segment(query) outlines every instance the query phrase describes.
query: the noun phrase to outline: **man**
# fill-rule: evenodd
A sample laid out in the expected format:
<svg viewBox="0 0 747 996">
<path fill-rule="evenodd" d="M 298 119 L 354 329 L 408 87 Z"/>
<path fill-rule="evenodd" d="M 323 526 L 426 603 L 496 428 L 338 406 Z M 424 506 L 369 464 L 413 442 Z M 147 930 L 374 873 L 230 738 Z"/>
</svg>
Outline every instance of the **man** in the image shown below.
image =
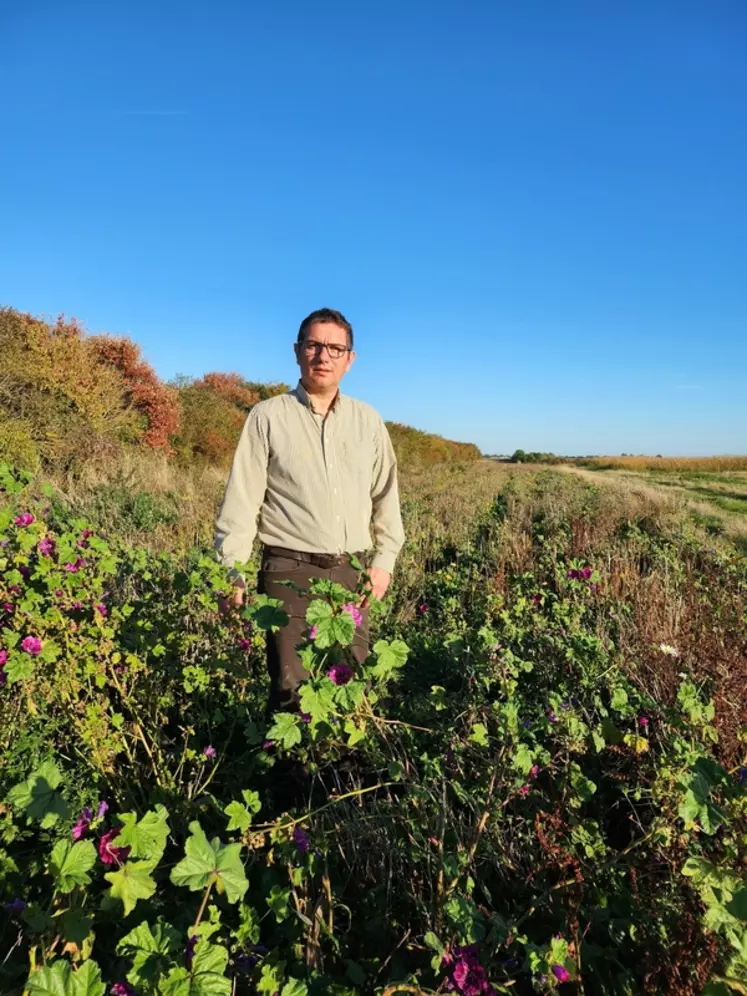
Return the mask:
<svg viewBox="0 0 747 996">
<path fill-rule="evenodd" d="M 339 385 L 355 360 L 352 327 L 340 312 L 325 308 L 314 312 L 302 321 L 294 348 L 301 375 L 295 390 L 256 404 L 248 416 L 237 447 L 217 523 L 215 545 L 220 561 L 229 567 L 249 559 L 256 533 L 263 546 L 258 591 L 283 600 L 291 621 L 277 633 L 267 634 L 267 662 L 271 681 L 269 711 L 298 708 L 298 685 L 308 676 L 295 649 L 307 631 L 305 616 L 308 600 L 280 582 L 286 580 L 305 588 L 313 577 L 329 578 L 354 590 L 361 576 L 350 564 L 350 553 L 364 560 L 373 543 L 373 553 L 367 568 L 373 597 L 382 599 L 389 586 L 395 562 L 404 540 L 399 504 L 396 460 L 386 427 L 374 408 L 340 393 Z M 358 628 L 352 650 L 359 663 L 368 655 L 367 600 L 362 605 L 363 624 Z M 233 604 L 242 605 L 245 583 L 235 570 Z"/>
</svg>

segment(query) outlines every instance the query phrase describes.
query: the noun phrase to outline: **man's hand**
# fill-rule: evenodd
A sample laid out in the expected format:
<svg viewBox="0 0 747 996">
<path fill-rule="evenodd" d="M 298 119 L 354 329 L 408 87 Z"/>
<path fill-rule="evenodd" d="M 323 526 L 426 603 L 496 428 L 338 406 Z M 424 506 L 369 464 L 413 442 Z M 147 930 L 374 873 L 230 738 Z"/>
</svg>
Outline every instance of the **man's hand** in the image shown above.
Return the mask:
<svg viewBox="0 0 747 996">
<path fill-rule="evenodd" d="M 237 585 L 231 595 L 227 596 L 219 596 L 218 600 L 219 612 L 222 616 L 228 615 L 233 608 L 239 608 L 243 605 L 244 592 L 244 588 Z"/>
<path fill-rule="evenodd" d="M 370 578 L 370 585 L 369 590 L 375 599 L 382 600 L 387 591 L 391 581 L 391 574 L 383 569 L 375 567 L 371 567 L 366 572 Z M 368 603 L 368 598 L 363 598 L 362 607 L 367 607 Z"/>
</svg>

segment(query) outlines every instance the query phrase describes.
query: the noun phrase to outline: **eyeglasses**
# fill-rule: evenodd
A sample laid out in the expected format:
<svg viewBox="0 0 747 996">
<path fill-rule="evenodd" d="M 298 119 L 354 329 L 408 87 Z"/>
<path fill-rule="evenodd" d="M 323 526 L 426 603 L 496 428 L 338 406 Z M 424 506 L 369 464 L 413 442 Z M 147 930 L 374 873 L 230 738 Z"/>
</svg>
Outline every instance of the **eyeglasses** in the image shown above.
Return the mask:
<svg viewBox="0 0 747 996">
<path fill-rule="evenodd" d="M 304 353 L 309 357 L 319 355 L 325 350 L 331 359 L 335 360 L 339 360 L 347 353 L 351 352 L 351 348 L 340 344 L 328 343 L 323 343 L 313 340 L 305 340 L 300 346 Z"/>
</svg>

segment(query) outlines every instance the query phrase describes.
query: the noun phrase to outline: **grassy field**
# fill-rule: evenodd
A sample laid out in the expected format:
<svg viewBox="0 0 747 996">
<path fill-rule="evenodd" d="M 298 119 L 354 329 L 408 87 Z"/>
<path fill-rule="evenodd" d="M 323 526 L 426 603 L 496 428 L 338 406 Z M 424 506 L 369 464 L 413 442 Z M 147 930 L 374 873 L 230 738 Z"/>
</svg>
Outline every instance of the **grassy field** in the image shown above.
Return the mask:
<svg viewBox="0 0 747 996">
<path fill-rule="evenodd" d="M 365 666 L 350 666 L 356 594 L 323 586 L 308 608 L 302 714 L 265 717 L 264 632 L 283 623 L 282 606 L 259 598 L 226 620 L 216 612 L 226 573 L 213 561 L 209 544 L 223 477 L 214 471 L 186 471 L 154 456 L 68 480 L 47 481 L 0 467 L 0 904 L 0 993 L 75 996 L 272 996 L 380 996 L 455 993 L 724 996 L 747 989 L 747 558 L 741 542 L 742 502 L 744 474 L 518 467 L 490 462 L 401 472 L 406 539 L 391 596 L 374 613 L 375 650 Z"/>
</svg>

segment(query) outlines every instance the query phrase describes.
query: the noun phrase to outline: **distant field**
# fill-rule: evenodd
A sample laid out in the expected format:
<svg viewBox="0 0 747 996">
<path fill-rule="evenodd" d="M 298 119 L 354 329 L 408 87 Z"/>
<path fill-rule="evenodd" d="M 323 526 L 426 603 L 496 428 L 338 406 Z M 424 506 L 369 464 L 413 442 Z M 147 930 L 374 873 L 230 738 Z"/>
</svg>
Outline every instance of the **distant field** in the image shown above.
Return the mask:
<svg viewBox="0 0 747 996">
<path fill-rule="evenodd" d="M 609 469 L 619 469 L 639 471 L 697 471 L 706 472 L 729 471 L 747 471 L 747 456 L 681 457 L 614 456 L 610 457 L 602 456 L 568 461 L 578 465 L 600 470 Z"/>
</svg>

